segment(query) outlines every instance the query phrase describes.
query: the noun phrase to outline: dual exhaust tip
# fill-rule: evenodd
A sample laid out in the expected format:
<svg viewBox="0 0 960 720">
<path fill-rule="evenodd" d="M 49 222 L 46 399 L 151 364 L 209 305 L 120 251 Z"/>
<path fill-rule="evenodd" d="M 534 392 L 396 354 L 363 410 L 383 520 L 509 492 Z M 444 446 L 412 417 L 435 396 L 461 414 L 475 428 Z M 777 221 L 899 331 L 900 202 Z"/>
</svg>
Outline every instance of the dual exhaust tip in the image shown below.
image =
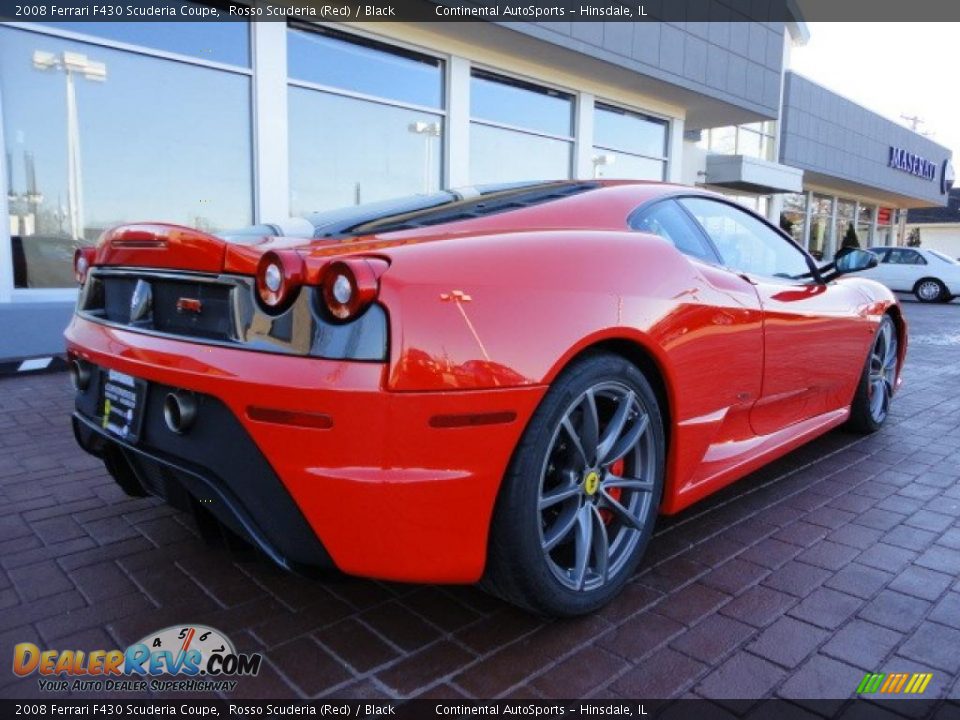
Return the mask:
<svg viewBox="0 0 960 720">
<path fill-rule="evenodd" d="M 196 398 L 191 392 L 175 391 L 167 394 L 163 401 L 163 415 L 165 424 L 170 431 L 179 435 L 188 432 L 196 420 L 198 409 Z M 71 382 L 75 390 L 79 392 L 85 392 L 89 387 L 92 375 L 91 365 L 75 358 L 69 364 L 68 369 Z"/>
</svg>

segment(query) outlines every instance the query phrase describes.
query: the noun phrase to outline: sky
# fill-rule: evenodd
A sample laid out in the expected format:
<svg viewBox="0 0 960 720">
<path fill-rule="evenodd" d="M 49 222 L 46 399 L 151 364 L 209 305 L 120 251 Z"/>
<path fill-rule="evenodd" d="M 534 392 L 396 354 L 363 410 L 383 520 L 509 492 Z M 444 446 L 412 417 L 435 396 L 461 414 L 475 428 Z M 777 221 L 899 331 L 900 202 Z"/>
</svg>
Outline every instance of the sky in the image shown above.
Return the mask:
<svg viewBox="0 0 960 720">
<path fill-rule="evenodd" d="M 960 40 L 960 23 L 808 23 L 810 39 L 806 46 L 793 47 L 791 57 L 791 69 L 828 88 L 900 124 L 908 124 L 900 115 L 919 116 L 924 121 L 917 130 L 928 133 L 932 140 L 952 150 L 956 166 L 960 157 L 960 94 L 957 90 L 956 71 L 957 44 Z"/>
</svg>

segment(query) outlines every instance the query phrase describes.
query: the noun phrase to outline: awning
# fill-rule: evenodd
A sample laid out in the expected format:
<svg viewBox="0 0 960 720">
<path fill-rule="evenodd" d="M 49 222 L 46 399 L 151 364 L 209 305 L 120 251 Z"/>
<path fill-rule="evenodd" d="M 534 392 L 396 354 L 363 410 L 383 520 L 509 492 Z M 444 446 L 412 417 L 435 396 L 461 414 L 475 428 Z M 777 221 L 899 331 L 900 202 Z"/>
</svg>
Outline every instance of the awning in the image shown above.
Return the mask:
<svg viewBox="0 0 960 720">
<path fill-rule="evenodd" d="M 744 192 L 760 194 L 785 193 L 800 193 L 803 188 L 803 171 L 793 167 L 753 157 L 741 155 L 727 155 L 711 153 L 707 155 L 704 182 L 708 185 L 722 187 Z"/>
</svg>

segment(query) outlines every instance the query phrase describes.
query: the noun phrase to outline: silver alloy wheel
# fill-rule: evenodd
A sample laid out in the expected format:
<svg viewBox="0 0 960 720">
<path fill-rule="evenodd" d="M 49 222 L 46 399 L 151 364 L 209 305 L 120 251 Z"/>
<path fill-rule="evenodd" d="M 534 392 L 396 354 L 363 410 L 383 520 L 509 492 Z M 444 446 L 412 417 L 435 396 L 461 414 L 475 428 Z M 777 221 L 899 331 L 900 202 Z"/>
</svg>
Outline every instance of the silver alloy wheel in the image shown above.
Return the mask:
<svg viewBox="0 0 960 720">
<path fill-rule="evenodd" d="M 898 340 L 893 323 L 887 320 L 883 323 L 876 339 L 870 356 L 868 396 L 871 417 L 877 423 L 882 423 L 888 414 L 890 402 L 892 398 L 896 376 L 898 357 Z"/>
<path fill-rule="evenodd" d="M 643 402 L 631 388 L 619 382 L 602 382 L 589 388 L 569 405 L 555 430 L 541 469 L 538 509 L 541 547 L 551 572 L 567 588 L 577 591 L 588 591 L 601 587 L 620 572 L 633 554 L 651 510 L 659 450 Z"/>
<path fill-rule="evenodd" d="M 936 280 L 924 280 L 917 286 L 917 294 L 919 298 L 925 301 L 930 302 L 936 301 L 941 296 L 941 286 Z"/>
</svg>

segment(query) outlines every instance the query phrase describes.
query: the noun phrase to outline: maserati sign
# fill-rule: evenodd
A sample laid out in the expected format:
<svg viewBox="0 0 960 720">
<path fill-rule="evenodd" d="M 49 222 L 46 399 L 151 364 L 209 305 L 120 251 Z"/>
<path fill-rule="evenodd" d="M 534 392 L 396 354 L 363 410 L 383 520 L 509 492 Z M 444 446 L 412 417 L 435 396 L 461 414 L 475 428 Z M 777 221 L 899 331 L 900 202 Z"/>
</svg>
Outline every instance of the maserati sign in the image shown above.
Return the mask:
<svg viewBox="0 0 960 720">
<path fill-rule="evenodd" d="M 936 164 L 920 156 L 897 147 L 891 146 L 889 157 L 889 166 L 927 180 L 930 181 L 935 180 L 937 168 Z"/>
</svg>

